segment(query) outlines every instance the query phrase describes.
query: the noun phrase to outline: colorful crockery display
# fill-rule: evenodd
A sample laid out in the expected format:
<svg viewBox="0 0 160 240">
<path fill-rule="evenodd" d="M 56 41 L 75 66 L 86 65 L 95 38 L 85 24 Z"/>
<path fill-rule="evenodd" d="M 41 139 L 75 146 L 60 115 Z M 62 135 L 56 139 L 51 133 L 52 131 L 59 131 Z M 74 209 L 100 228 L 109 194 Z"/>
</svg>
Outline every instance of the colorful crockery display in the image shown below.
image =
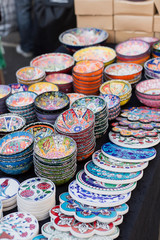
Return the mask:
<svg viewBox="0 0 160 240">
<path fill-rule="evenodd" d="M 44 92 L 55 91 L 59 91 L 59 89 L 57 85 L 51 83 L 45 82 L 38 82 L 40 83 L 35 83 L 29 86 L 28 91 L 34 92 L 38 95 Z"/>
</svg>

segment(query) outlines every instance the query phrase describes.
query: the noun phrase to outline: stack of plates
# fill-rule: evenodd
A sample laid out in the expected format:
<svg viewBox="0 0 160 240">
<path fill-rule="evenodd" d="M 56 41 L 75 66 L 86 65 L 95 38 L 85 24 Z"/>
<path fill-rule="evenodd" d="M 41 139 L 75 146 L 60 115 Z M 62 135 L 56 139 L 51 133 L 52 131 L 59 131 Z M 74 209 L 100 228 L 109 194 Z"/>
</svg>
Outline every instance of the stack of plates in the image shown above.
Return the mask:
<svg viewBox="0 0 160 240">
<path fill-rule="evenodd" d="M 144 67 L 144 70 L 146 79 L 151 78 L 156 78 L 160 79 L 160 57 L 158 57 L 156 58 L 149 59 L 146 63 L 145 61 Z"/>
<path fill-rule="evenodd" d="M 6 113 L 8 112 L 6 104 L 6 100 L 11 94 L 11 87 L 10 87 L 6 85 L 0 85 L 0 114 Z"/>
<path fill-rule="evenodd" d="M 0 169 L 4 172 L 10 174 L 14 174 L 14 175 L 23 173 L 25 172 L 31 167 L 33 158 L 32 154 L 33 152 L 33 144 L 34 138 L 32 134 L 23 131 L 19 131 L 7 135 L 0 139 L 0 158 L 1 160 L 0 165 Z"/>
<path fill-rule="evenodd" d="M 159 41 L 159 39 L 154 37 L 137 37 L 129 39 L 132 40 L 141 40 L 147 43 L 152 47 L 152 45 Z"/>
<path fill-rule="evenodd" d="M 156 42 L 158 43 L 153 44 L 152 49 L 152 57 L 155 58 L 160 57 L 160 41 Z"/>
<path fill-rule="evenodd" d="M 22 116 L 26 119 L 27 124 L 31 123 L 36 121 L 36 116 L 34 106 L 34 99 L 36 98 L 37 94 L 33 92 L 26 91 L 24 92 L 17 92 L 13 94 L 7 98 L 6 103 L 9 112 L 10 112 L 18 114 Z"/>
<path fill-rule="evenodd" d="M 103 62 L 95 60 L 85 60 L 78 62 L 73 68 L 72 74 L 73 78 L 73 80 L 74 92 L 89 95 L 98 95 L 99 93 L 99 88 L 102 82 L 104 65 Z"/>
<path fill-rule="evenodd" d="M 43 138 L 51 135 L 55 133 L 55 131 L 53 125 L 47 123 L 39 122 L 35 122 L 37 123 L 33 123 L 28 125 L 23 128 L 23 131 L 29 132 L 29 133 L 33 134 L 34 138 L 34 142 L 36 142 Z"/>
<path fill-rule="evenodd" d="M 6 177 L 4 178 L 0 178 L 0 191 L 1 189 L 0 201 L 2 205 L 1 205 L 3 208 L 3 211 L 8 211 L 16 207 L 17 205 L 17 193 L 19 185 L 20 183 L 15 179 Z M 2 210 L 0 207 L 0 219 L 2 214 L 1 210 Z"/>
<path fill-rule="evenodd" d="M 56 189 L 54 183 L 50 180 L 46 178 L 31 178 L 26 180 L 21 183 L 18 189 L 17 196 L 17 201 L 18 211 L 23 212 L 27 212 L 35 216 L 39 222 L 40 221 L 43 220 L 49 217 L 49 210 L 53 207 L 55 206 Z"/>
<path fill-rule="evenodd" d="M 25 126 L 26 122 L 25 118 L 24 118 L 19 115 L 12 113 L 14 114 L 10 113 L 6 113 L 8 114 L 4 114 L 0 115 L 0 137 L 2 137 L 12 132 L 19 131 Z"/>
<path fill-rule="evenodd" d="M 31 68 L 31 66 L 27 66 L 22 68 L 21 68 L 16 72 L 17 82 L 21 84 L 30 85 L 34 83 L 35 83 L 39 82 L 44 81 L 45 77 L 46 76 L 44 71 L 43 70 L 43 69 L 36 67 L 32 66 Z"/>
<path fill-rule="evenodd" d="M 63 73 L 55 73 L 51 74 L 47 75 L 47 76 L 45 80 L 48 82 L 56 84 L 59 88 L 59 91 L 61 91 L 65 93 L 69 93 L 73 91 L 73 77 L 71 75 Z"/>
<path fill-rule="evenodd" d="M 91 110 L 95 115 L 95 127 L 94 129 L 95 137 L 98 138 L 102 136 L 106 133 L 108 126 L 108 112 L 107 105 L 104 99 L 101 98 L 97 96 L 91 96 L 87 97 L 84 97 L 77 100 L 73 102 L 71 106 L 72 108 L 79 107 L 85 107 Z"/>
<path fill-rule="evenodd" d="M 104 71 L 104 76 L 106 80 L 117 79 L 125 80 L 129 82 L 130 84 L 134 84 L 141 80 L 143 67 L 141 65 L 132 63 L 114 63 L 116 64 L 112 64 L 106 67 Z"/>
<path fill-rule="evenodd" d="M 41 94 L 37 96 L 34 103 L 35 107 L 36 114 L 39 121 L 54 124 L 56 119 L 59 115 L 61 113 L 67 109 L 68 109 L 70 104 L 69 99 L 69 98 L 65 93 L 58 91 L 59 92 L 52 91 L 50 92 L 46 92 Z"/>
<path fill-rule="evenodd" d="M 108 116 L 108 120 L 112 120 L 116 118 L 120 113 L 121 109 L 120 104 L 120 98 L 118 96 L 111 94 L 102 94 L 101 97 L 106 101 L 109 114 Z"/>
<path fill-rule="evenodd" d="M 17 83 L 13 83 L 8 85 L 11 87 L 11 92 L 12 94 L 16 92 L 28 91 L 28 86 L 24 84 Z"/>
<path fill-rule="evenodd" d="M 100 88 L 100 92 L 101 96 L 103 94 L 112 94 L 118 96 L 120 99 L 120 104 L 121 106 L 126 104 L 130 99 L 132 94 L 131 92 L 132 90 L 131 85 L 128 81 L 122 80 L 112 80 L 108 81 L 102 84 Z"/>
<path fill-rule="evenodd" d="M 2 239 L 23 240 L 31 240 L 37 235 L 39 231 L 39 227 L 38 220 L 32 215 L 28 213 L 22 212 L 13 212 L 15 213 L 11 213 L 2 218 L 0 222 L 0 236 L 2 236 Z"/>
<path fill-rule="evenodd" d="M 70 107 L 71 105 L 74 101 L 78 99 L 86 96 L 86 95 L 78 93 L 68 93 L 67 96 L 69 97 L 70 101 Z"/>
<path fill-rule="evenodd" d="M 59 91 L 59 88 L 54 84 L 46 82 L 38 82 L 40 83 L 35 83 L 29 86 L 28 91 L 34 92 L 38 95 L 45 92 L 54 91 Z"/>
<path fill-rule="evenodd" d="M 43 138 L 36 143 L 35 142 L 34 155 L 34 166 L 36 175 L 40 177 L 45 177 L 51 180 L 56 184 L 59 185 L 63 184 L 69 181 L 75 174 L 77 167 L 76 160 L 77 152 L 77 148 L 76 143 L 72 138 L 62 135 L 56 134 L 58 135 L 54 135 Z"/>
<path fill-rule="evenodd" d="M 74 60 L 73 57 L 67 54 L 61 53 L 48 53 L 46 54 L 45 54 L 35 57 L 30 63 L 31 66 L 38 67 L 42 69 L 46 74 L 57 73 L 65 73 L 70 72 L 74 64 Z"/>
<path fill-rule="evenodd" d="M 117 61 L 120 62 L 134 63 L 139 64 L 143 66 L 145 61 L 147 61 L 150 57 L 150 45 L 147 43 L 143 41 L 139 40 L 130 40 L 123 42 L 117 45 L 116 47 Z"/>
<path fill-rule="evenodd" d="M 90 110 L 84 107 L 79 107 L 77 108 L 69 108 L 71 109 L 65 111 L 61 114 L 59 116 L 56 120 L 55 124 L 55 128 L 56 132 L 72 137 L 76 142 L 77 144 L 77 160 L 82 160 L 88 158 L 94 151 L 96 144 L 96 143 L 94 135 L 94 130 L 95 118 L 94 113 Z"/>
<path fill-rule="evenodd" d="M 136 85 L 136 95 L 140 102 L 147 106 L 152 107 L 159 108 L 160 106 L 160 79 L 150 79 L 141 82 Z"/>
<path fill-rule="evenodd" d="M 114 62 L 116 57 L 116 53 L 114 49 L 108 47 L 100 46 L 96 46 L 94 47 L 90 47 L 84 48 L 75 52 L 73 56 L 73 57 L 76 62 L 84 60 L 92 60 L 101 61 L 105 64 L 103 65 L 106 66 Z"/>
</svg>

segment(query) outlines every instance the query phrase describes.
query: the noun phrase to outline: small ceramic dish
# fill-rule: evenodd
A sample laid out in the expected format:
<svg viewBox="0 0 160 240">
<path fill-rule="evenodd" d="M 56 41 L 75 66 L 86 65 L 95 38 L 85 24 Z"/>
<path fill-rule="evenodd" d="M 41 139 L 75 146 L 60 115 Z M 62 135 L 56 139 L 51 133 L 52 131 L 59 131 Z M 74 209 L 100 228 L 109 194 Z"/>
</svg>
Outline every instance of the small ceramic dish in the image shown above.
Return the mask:
<svg viewBox="0 0 160 240">
<path fill-rule="evenodd" d="M 27 67 L 20 68 L 16 73 L 17 80 L 18 79 L 25 81 L 32 81 L 37 80 L 45 76 L 45 72 L 40 68 L 32 66 L 25 66 Z"/>
<path fill-rule="evenodd" d="M 112 81 L 108 81 L 102 84 L 100 88 L 100 93 L 103 94 L 113 94 L 120 97 L 120 98 L 124 98 L 125 97 L 129 94 L 130 94 L 132 89 L 131 90 L 131 85 L 128 81 L 122 80 L 110 80 Z"/>
<path fill-rule="evenodd" d="M 149 107 L 158 108 L 160 107 L 160 99 L 159 99 L 155 100 L 157 99 L 152 99 L 145 97 L 140 96 L 137 91 L 136 94 L 136 95 L 140 102 Z"/>
<path fill-rule="evenodd" d="M 145 80 L 140 82 L 136 85 L 136 93 L 143 98 L 143 97 L 148 99 L 155 100 L 160 100 L 160 79 L 147 79 L 149 80 Z"/>
<path fill-rule="evenodd" d="M 155 58 L 149 59 L 146 63 L 145 61 L 144 68 L 146 70 L 148 70 L 154 73 L 159 74 L 160 74 L 160 56 L 159 58 Z"/>
<path fill-rule="evenodd" d="M 11 87 L 6 85 L 0 85 L 0 102 L 3 102 L 11 93 Z"/>
<path fill-rule="evenodd" d="M 13 83 L 8 85 L 11 87 L 11 92 L 12 94 L 17 92 L 28 91 L 28 86 L 24 84 L 17 83 Z"/>
<path fill-rule="evenodd" d="M 45 92 L 54 91 L 59 91 L 59 90 L 58 86 L 52 83 L 46 82 L 37 82 L 39 83 L 35 83 L 29 86 L 28 91 L 34 92 L 38 95 Z"/>
</svg>

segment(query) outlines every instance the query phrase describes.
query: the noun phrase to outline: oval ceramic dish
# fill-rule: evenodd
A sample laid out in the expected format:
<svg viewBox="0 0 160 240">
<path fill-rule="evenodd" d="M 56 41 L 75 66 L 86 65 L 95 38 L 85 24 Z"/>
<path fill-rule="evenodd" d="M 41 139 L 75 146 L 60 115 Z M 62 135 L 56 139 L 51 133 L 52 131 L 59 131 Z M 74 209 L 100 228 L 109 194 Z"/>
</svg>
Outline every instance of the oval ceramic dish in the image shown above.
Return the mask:
<svg viewBox="0 0 160 240">
<path fill-rule="evenodd" d="M 39 95 L 40 94 L 45 92 L 54 91 L 59 91 L 58 85 L 57 87 L 55 84 L 54 84 L 46 82 L 38 82 L 40 83 L 35 83 L 29 86 L 28 91 L 34 92 Z"/>
</svg>

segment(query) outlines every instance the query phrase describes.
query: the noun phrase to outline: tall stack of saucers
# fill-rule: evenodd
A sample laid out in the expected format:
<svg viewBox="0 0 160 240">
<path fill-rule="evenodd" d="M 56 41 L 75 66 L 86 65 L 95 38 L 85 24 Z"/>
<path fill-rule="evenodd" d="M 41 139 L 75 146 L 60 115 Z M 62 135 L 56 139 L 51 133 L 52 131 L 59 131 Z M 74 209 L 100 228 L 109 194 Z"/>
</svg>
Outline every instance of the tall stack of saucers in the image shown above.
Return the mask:
<svg viewBox="0 0 160 240">
<path fill-rule="evenodd" d="M 53 181 L 56 185 L 60 185 L 65 183 L 69 181 L 75 174 L 77 167 L 77 146 L 75 141 L 71 138 L 67 136 L 56 134 L 54 135 L 43 138 L 37 142 L 35 143 L 34 152 L 34 164 L 35 174 L 40 177 L 44 177 L 49 179 Z"/>
<path fill-rule="evenodd" d="M 17 82 L 21 84 L 29 85 L 39 82 L 44 81 L 46 75 L 42 68 L 31 66 L 27 66 L 22 68 L 21 68 L 16 72 Z"/>
<path fill-rule="evenodd" d="M 74 92 L 89 95 L 98 95 L 99 93 L 99 88 L 102 82 L 104 65 L 103 62 L 96 60 L 85 60 L 78 62 L 73 68 L 72 74 L 73 78 L 73 82 Z"/>
<path fill-rule="evenodd" d="M 158 41 L 158 42 L 152 45 L 152 57 L 155 58 L 160 57 L 160 41 Z"/>
<path fill-rule="evenodd" d="M 0 85 L 0 114 L 3 114 L 8 112 L 6 104 L 6 100 L 11 94 L 11 87 L 10 87 L 6 85 Z"/>
<path fill-rule="evenodd" d="M 148 61 L 145 62 L 144 67 L 144 74 L 146 78 L 146 79 L 151 78 L 155 78 L 159 79 L 160 77 L 160 57 L 156 57 L 158 58 L 153 58 L 148 60 Z"/>
<path fill-rule="evenodd" d="M 39 177 L 35 178 L 31 178 L 26 180 L 21 183 L 18 189 L 17 196 L 17 201 L 18 211 L 22 212 L 26 212 L 31 214 L 35 216 L 38 221 L 44 220 L 45 219 L 49 217 L 49 210 L 53 207 L 55 206 L 56 202 L 55 203 L 56 192 L 56 188 L 53 182 L 46 178 L 42 178 Z"/>
<path fill-rule="evenodd" d="M 59 133 L 60 134 L 66 135 L 73 138 L 76 142 L 77 144 L 77 160 L 83 160 L 89 157 L 94 151 L 96 144 L 94 133 L 94 129 L 95 119 L 94 113 L 90 110 L 84 107 L 78 107 L 76 108 L 71 108 L 65 111 L 61 114 L 59 116 L 56 120 L 55 125 L 55 131 Z"/>
<path fill-rule="evenodd" d="M 52 124 L 54 124 L 57 117 L 64 111 L 69 108 L 70 103 L 69 98 L 65 93 L 58 91 L 49 91 L 51 92 L 46 92 L 39 95 L 35 98 L 35 102 L 34 102 L 37 119 L 42 122 L 46 122 Z"/>
<path fill-rule="evenodd" d="M 119 62 L 134 63 L 139 64 L 143 66 L 146 61 L 150 58 L 150 45 L 147 43 L 143 41 L 139 40 L 130 40 L 120 43 L 116 46 L 117 62 Z"/>
<path fill-rule="evenodd" d="M 18 114 L 19 115 L 20 115 L 26 119 L 26 123 L 28 124 L 36 121 L 37 120 L 34 107 L 34 99 L 36 98 L 37 94 L 33 92 L 27 91 L 23 91 L 25 92 L 17 92 L 8 97 L 6 101 L 6 104 L 9 112 Z"/>
<path fill-rule="evenodd" d="M 71 107 L 73 108 L 78 107 L 85 107 L 91 110 L 95 115 L 95 127 L 94 129 L 95 137 L 98 138 L 102 136 L 106 133 L 108 126 L 108 112 L 107 105 L 104 99 L 101 98 L 97 96 L 87 96 L 89 97 L 84 97 L 76 100 L 72 103 Z"/>
</svg>

